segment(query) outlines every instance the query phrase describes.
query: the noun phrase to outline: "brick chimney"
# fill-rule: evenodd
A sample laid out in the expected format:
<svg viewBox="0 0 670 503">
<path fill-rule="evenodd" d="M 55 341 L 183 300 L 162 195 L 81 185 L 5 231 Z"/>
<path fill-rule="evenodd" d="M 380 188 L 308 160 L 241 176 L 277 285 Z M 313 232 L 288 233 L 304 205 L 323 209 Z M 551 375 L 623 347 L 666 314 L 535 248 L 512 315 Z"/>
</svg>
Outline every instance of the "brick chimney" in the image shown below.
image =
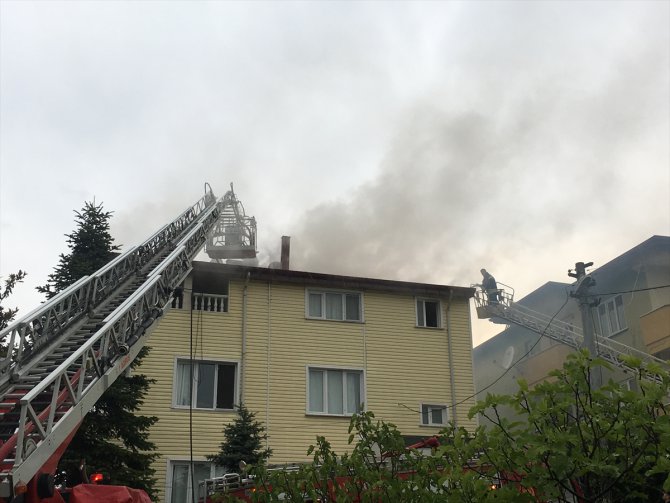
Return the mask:
<svg viewBox="0 0 670 503">
<path fill-rule="evenodd" d="M 289 268 L 290 244 L 290 236 L 282 236 L 281 247 L 281 269 L 286 270 L 290 269 Z"/>
</svg>

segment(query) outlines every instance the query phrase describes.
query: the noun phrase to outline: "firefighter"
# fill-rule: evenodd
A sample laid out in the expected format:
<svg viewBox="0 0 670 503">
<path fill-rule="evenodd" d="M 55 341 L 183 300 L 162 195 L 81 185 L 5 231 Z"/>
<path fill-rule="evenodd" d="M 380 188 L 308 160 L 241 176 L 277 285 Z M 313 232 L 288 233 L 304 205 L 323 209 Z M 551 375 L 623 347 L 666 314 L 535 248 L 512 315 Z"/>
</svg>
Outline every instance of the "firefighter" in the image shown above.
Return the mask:
<svg viewBox="0 0 670 503">
<path fill-rule="evenodd" d="M 488 300 L 490 304 L 498 304 L 498 291 L 497 284 L 495 278 L 483 268 L 480 271 L 483 277 L 482 286 L 482 290 L 487 293 Z"/>
</svg>

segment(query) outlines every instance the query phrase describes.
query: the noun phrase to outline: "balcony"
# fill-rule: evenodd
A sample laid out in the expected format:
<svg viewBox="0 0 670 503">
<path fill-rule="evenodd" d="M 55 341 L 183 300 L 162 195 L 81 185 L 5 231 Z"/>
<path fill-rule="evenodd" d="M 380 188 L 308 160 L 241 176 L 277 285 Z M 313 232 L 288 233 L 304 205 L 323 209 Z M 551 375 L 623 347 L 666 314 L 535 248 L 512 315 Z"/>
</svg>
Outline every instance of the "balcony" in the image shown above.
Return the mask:
<svg viewBox="0 0 670 503">
<path fill-rule="evenodd" d="M 228 295 L 216 294 L 193 293 L 191 296 L 191 310 L 198 311 L 224 313 L 228 312 Z M 174 297 L 171 306 L 174 309 L 184 309 L 184 295 Z"/>
</svg>

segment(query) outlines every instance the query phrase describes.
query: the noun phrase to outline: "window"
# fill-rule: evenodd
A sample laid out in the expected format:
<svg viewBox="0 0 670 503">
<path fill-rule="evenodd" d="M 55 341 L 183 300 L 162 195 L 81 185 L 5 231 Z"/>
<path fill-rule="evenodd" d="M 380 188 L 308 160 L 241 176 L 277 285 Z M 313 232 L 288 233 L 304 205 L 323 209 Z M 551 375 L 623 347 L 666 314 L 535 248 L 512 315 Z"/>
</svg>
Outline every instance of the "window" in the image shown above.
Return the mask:
<svg viewBox="0 0 670 503">
<path fill-rule="evenodd" d="M 191 309 L 197 311 L 204 311 L 222 313 L 227 313 L 229 309 L 229 281 L 220 279 L 217 275 L 212 275 L 204 271 L 194 271 L 192 275 Z"/>
<path fill-rule="evenodd" d="M 446 424 L 446 419 L 447 413 L 445 405 L 439 405 L 421 404 L 421 424 L 431 426 L 441 426 Z"/>
<path fill-rule="evenodd" d="M 186 359 L 177 359 L 174 383 L 174 407 L 190 407 L 201 409 L 233 409 L 236 400 L 236 378 L 237 364 L 229 362 L 201 361 L 193 361 Z M 193 378 L 192 387 L 190 384 L 191 374 Z"/>
<path fill-rule="evenodd" d="M 362 321 L 362 299 L 360 293 L 350 292 L 340 292 L 318 291 L 308 290 L 307 295 L 307 318 L 347 321 Z"/>
<path fill-rule="evenodd" d="M 314 414 L 350 415 L 361 411 L 361 405 L 363 401 L 363 374 L 361 370 L 353 370 L 308 368 L 308 402 L 307 413 Z"/>
<path fill-rule="evenodd" d="M 171 461 L 168 473 L 168 494 L 167 501 L 170 503 L 192 503 L 192 487 L 191 468 L 192 468 L 196 486 L 196 498 L 200 499 L 203 495 L 198 494 L 198 489 L 199 483 L 207 479 L 223 475 L 225 470 L 221 467 L 218 467 L 209 462 L 203 461 L 194 462 L 193 466 L 187 461 Z"/>
<path fill-rule="evenodd" d="M 602 303 L 594 309 L 593 316 L 596 331 L 603 336 L 610 336 L 619 332 L 627 328 L 624 311 L 623 299 L 621 295 L 618 295 Z"/>
<path fill-rule="evenodd" d="M 416 299 L 416 310 L 417 326 L 422 327 L 430 327 L 437 328 L 441 327 L 440 306 L 440 300 L 420 299 Z"/>
</svg>

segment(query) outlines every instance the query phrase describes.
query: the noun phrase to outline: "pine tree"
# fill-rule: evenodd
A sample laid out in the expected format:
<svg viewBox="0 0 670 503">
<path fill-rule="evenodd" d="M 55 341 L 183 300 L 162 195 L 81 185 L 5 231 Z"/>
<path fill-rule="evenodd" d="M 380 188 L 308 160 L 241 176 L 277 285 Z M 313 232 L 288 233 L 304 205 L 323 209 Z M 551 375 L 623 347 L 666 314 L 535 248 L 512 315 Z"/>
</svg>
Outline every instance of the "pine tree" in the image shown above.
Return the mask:
<svg viewBox="0 0 670 503">
<path fill-rule="evenodd" d="M 48 276 L 48 281 L 46 285 L 37 287 L 38 291 L 45 294 L 48 300 L 84 276 L 96 271 L 112 259 L 120 247 L 113 244 L 113 239 L 109 231 L 109 221 L 113 213 L 104 211 L 102 203 L 98 205 L 94 202 L 85 202 L 81 211 L 75 211 L 75 221 L 77 228 L 72 234 L 66 234 L 70 254 L 60 254 L 60 260 L 53 273 Z"/>
<path fill-rule="evenodd" d="M 106 482 L 145 490 L 152 497 L 156 496 L 154 486 L 156 481 L 151 464 L 156 457 L 155 446 L 149 439 L 149 427 L 157 421 L 156 417 L 148 417 L 135 414 L 143 402 L 152 381 L 143 375 L 121 375 L 105 393 L 85 417 L 78 431 L 61 459 L 59 471 L 65 473 L 69 484 L 80 482 L 80 466 L 83 460 L 89 473 L 100 472 L 104 474 Z M 110 261 L 118 249 L 109 231 L 112 212 L 105 212 L 102 205 L 86 201 L 81 211 L 75 211 L 76 230 L 66 236 L 70 253 L 60 255 L 60 259 L 46 285 L 36 288 L 50 298 L 82 277 L 93 273 Z M 149 349 L 143 348 L 131 367 L 137 366 Z"/>
<path fill-rule="evenodd" d="M 149 385 L 156 381 L 141 374 L 133 374 L 129 376 L 121 375 L 103 395 L 86 417 L 61 460 L 58 471 L 65 472 L 68 486 L 81 482 L 80 466 L 83 460 L 88 474 L 97 473 L 103 474 L 105 483 L 128 486 L 146 491 L 153 501 L 157 495 L 155 488 L 156 479 L 151 464 L 159 456 L 155 451 L 156 445 L 148 439 L 148 429 L 159 419 L 154 416 L 135 415 L 142 403 L 148 391 Z M 144 347 L 133 362 L 131 368 L 138 366 L 150 348 Z"/>
<path fill-rule="evenodd" d="M 11 294 L 17 283 L 22 282 L 26 275 L 25 271 L 20 270 L 16 273 L 12 273 L 5 281 L 4 289 L 0 287 L 0 303 L 6 300 Z M 14 318 L 19 308 L 11 308 L 7 309 L 0 305 L 0 330 L 2 330 L 8 326 Z"/>
<path fill-rule="evenodd" d="M 11 294 L 17 283 L 22 282 L 26 275 L 25 271 L 20 270 L 16 273 L 12 273 L 5 281 L 4 288 L 0 288 L 0 303 L 5 301 Z M 5 308 L 0 304 L 0 331 L 6 328 L 14 319 L 18 311 L 18 308 Z M 0 357 L 6 357 L 7 349 L 8 340 L 0 340 Z"/>
<path fill-rule="evenodd" d="M 258 464 L 268 459 L 272 453 L 271 448 L 262 449 L 262 443 L 267 437 L 264 426 L 255 419 L 256 413 L 250 411 L 241 403 L 238 408 L 238 417 L 231 423 L 223 428 L 224 440 L 220 445 L 220 452 L 214 455 L 207 456 L 207 459 L 224 468 L 229 472 L 238 472 L 240 460 L 252 465 Z"/>
</svg>

